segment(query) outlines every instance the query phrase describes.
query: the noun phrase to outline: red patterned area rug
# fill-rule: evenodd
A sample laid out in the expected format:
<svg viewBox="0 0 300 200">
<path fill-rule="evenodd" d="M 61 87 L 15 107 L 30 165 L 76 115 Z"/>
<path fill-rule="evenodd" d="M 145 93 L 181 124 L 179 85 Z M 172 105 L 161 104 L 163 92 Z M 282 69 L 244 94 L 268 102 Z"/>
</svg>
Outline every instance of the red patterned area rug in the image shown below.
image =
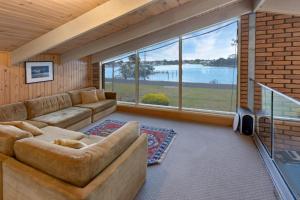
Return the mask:
<svg viewBox="0 0 300 200">
<path fill-rule="evenodd" d="M 149 126 L 141 125 L 141 131 L 140 129 L 141 134 L 143 133 L 147 133 L 148 137 L 148 166 L 151 165 L 160 163 L 162 161 L 166 154 L 175 137 L 176 133 L 173 129 L 159 128 Z M 112 120 L 107 120 L 95 125 L 86 131 L 85 130 L 85 134 L 90 135 L 106 136 L 112 133 L 124 125 L 126 122 L 122 121 Z"/>
</svg>

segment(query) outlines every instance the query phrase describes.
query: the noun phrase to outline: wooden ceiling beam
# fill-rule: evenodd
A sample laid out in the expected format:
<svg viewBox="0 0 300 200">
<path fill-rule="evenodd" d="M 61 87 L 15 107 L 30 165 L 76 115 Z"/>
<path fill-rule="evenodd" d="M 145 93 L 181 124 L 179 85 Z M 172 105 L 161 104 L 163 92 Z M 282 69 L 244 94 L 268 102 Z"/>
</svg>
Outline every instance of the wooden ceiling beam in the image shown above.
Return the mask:
<svg viewBox="0 0 300 200">
<path fill-rule="evenodd" d="M 190 19 L 179 23 L 145 36 L 135 39 L 114 47 L 105 50 L 92 55 L 92 63 L 100 62 L 113 57 L 117 56 L 140 49 L 144 47 L 158 43 L 169 39 L 174 38 L 187 33 L 211 26 L 216 24 L 251 12 L 253 4 L 250 0 L 244 0 L 224 7 L 224 8 L 213 11 Z"/>
<path fill-rule="evenodd" d="M 194 0 L 183 5 L 160 14 L 136 24 L 129 27 L 121 31 L 114 33 L 110 35 L 87 44 L 79 48 L 74 49 L 63 54 L 62 57 L 62 62 L 66 62 L 93 54 L 129 41 L 146 35 L 191 18 L 223 7 L 233 3 L 241 0 Z"/>
<path fill-rule="evenodd" d="M 136 10 L 156 0 L 110 0 L 74 19 L 43 35 L 12 51 L 12 60 L 13 64 L 23 61 L 33 56 L 48 50 L 67 41 L 85 33 L 95 28 L 108 23 Z"/>
</svg>

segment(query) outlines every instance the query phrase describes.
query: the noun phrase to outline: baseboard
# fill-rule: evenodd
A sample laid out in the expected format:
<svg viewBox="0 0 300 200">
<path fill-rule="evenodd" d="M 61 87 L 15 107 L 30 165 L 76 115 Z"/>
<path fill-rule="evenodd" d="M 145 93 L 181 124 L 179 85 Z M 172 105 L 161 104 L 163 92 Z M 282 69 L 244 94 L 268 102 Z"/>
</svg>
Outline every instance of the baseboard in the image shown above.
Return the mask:
<svg viewBox="0 0 300 200">
<path fill-rule="evenodd" d="M 216 113 L 204 112 L 182 111 L 173 109 L 163 108 L 156 108 L 152 106 L 151 107 L 127 104 L 118 104 L 117 107 L 117 111 L 122 112 L 131 113 L 149 116 L 153 116 L 166 119 L 195 122 L 209 124 L 224 126 L 232 126 L 234 115 L 232 114 L 226 114 Z"/>
</svg>

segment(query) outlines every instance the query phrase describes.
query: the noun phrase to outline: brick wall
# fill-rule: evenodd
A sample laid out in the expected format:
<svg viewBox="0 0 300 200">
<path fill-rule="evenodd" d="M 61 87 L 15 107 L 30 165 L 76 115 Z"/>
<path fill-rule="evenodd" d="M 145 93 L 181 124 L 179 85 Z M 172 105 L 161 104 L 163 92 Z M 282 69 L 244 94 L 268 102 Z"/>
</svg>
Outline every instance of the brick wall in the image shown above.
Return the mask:
<svg viewBox="0 0 300 200">
<path fill-rule="evenodd" d="M 257 13 L 256 18 L 256 67 L 255 76 L 256 80 L 268 86 L 297 99 L 300 99 L 300 17 L 276 14 L 268 13 Z M 248 54 L 248 16 L 246 15 L 241 17 L 241 66 L 241 90 L 240 88 L 241 96 L 241 107 L 247 107 L 247 76 Z"/>
<path fill-rule="evenodd" d="M 256 18 L 256 61 L 255 79 L 260 82 L 289 96 L 293 97 L 300 100 L 300 17 L 268 13 L 257 13 Z M 281 106 L 277 101 L 275 106 L 280 109 L 284 108 L 283 114 L 295 116 L 291 118 L 278 118 L 274 120 L 275 140 L 275 150 L 287 149 L 294 150 L 300 150 L 300 120 L 298 120 L 300 113 L 295 111 L 295 105 L 294 107 L 285 102 Z M 270 101 L 270 97 L 262 96 L 262 89 L 255 86 L 255 95 L 254 99 L 256 112 L 260 112 L 260 116 L 257 120 L 257 130 L 258 134 L 267 147 L 270 148 L 270 113 L 268 109 L 260 110 L 267 107 L 264 103 Z M 241 17 L 241 65 L 240 63 L 241 75 L 240 101 L 242 107 L 247 107 L 247 84 L 248 48 L 248 15 Z"/>
</svg>

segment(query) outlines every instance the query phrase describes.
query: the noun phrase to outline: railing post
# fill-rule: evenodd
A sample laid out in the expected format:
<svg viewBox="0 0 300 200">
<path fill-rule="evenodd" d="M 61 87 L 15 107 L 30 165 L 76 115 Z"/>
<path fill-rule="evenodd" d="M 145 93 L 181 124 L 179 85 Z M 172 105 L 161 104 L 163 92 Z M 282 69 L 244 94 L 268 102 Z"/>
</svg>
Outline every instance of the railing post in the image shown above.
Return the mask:
<svg viewBox="0 0 300 200">
<path fill-rule="evenodd" d="M 274 129 L 274 109 L 273 105 L 274 99 L 274 93 L 275 92 L 271 91 L 271 158 L 274 159 L 274 145 L 275 141 L 273 140 L 275 140 Z"/>
</svg>

